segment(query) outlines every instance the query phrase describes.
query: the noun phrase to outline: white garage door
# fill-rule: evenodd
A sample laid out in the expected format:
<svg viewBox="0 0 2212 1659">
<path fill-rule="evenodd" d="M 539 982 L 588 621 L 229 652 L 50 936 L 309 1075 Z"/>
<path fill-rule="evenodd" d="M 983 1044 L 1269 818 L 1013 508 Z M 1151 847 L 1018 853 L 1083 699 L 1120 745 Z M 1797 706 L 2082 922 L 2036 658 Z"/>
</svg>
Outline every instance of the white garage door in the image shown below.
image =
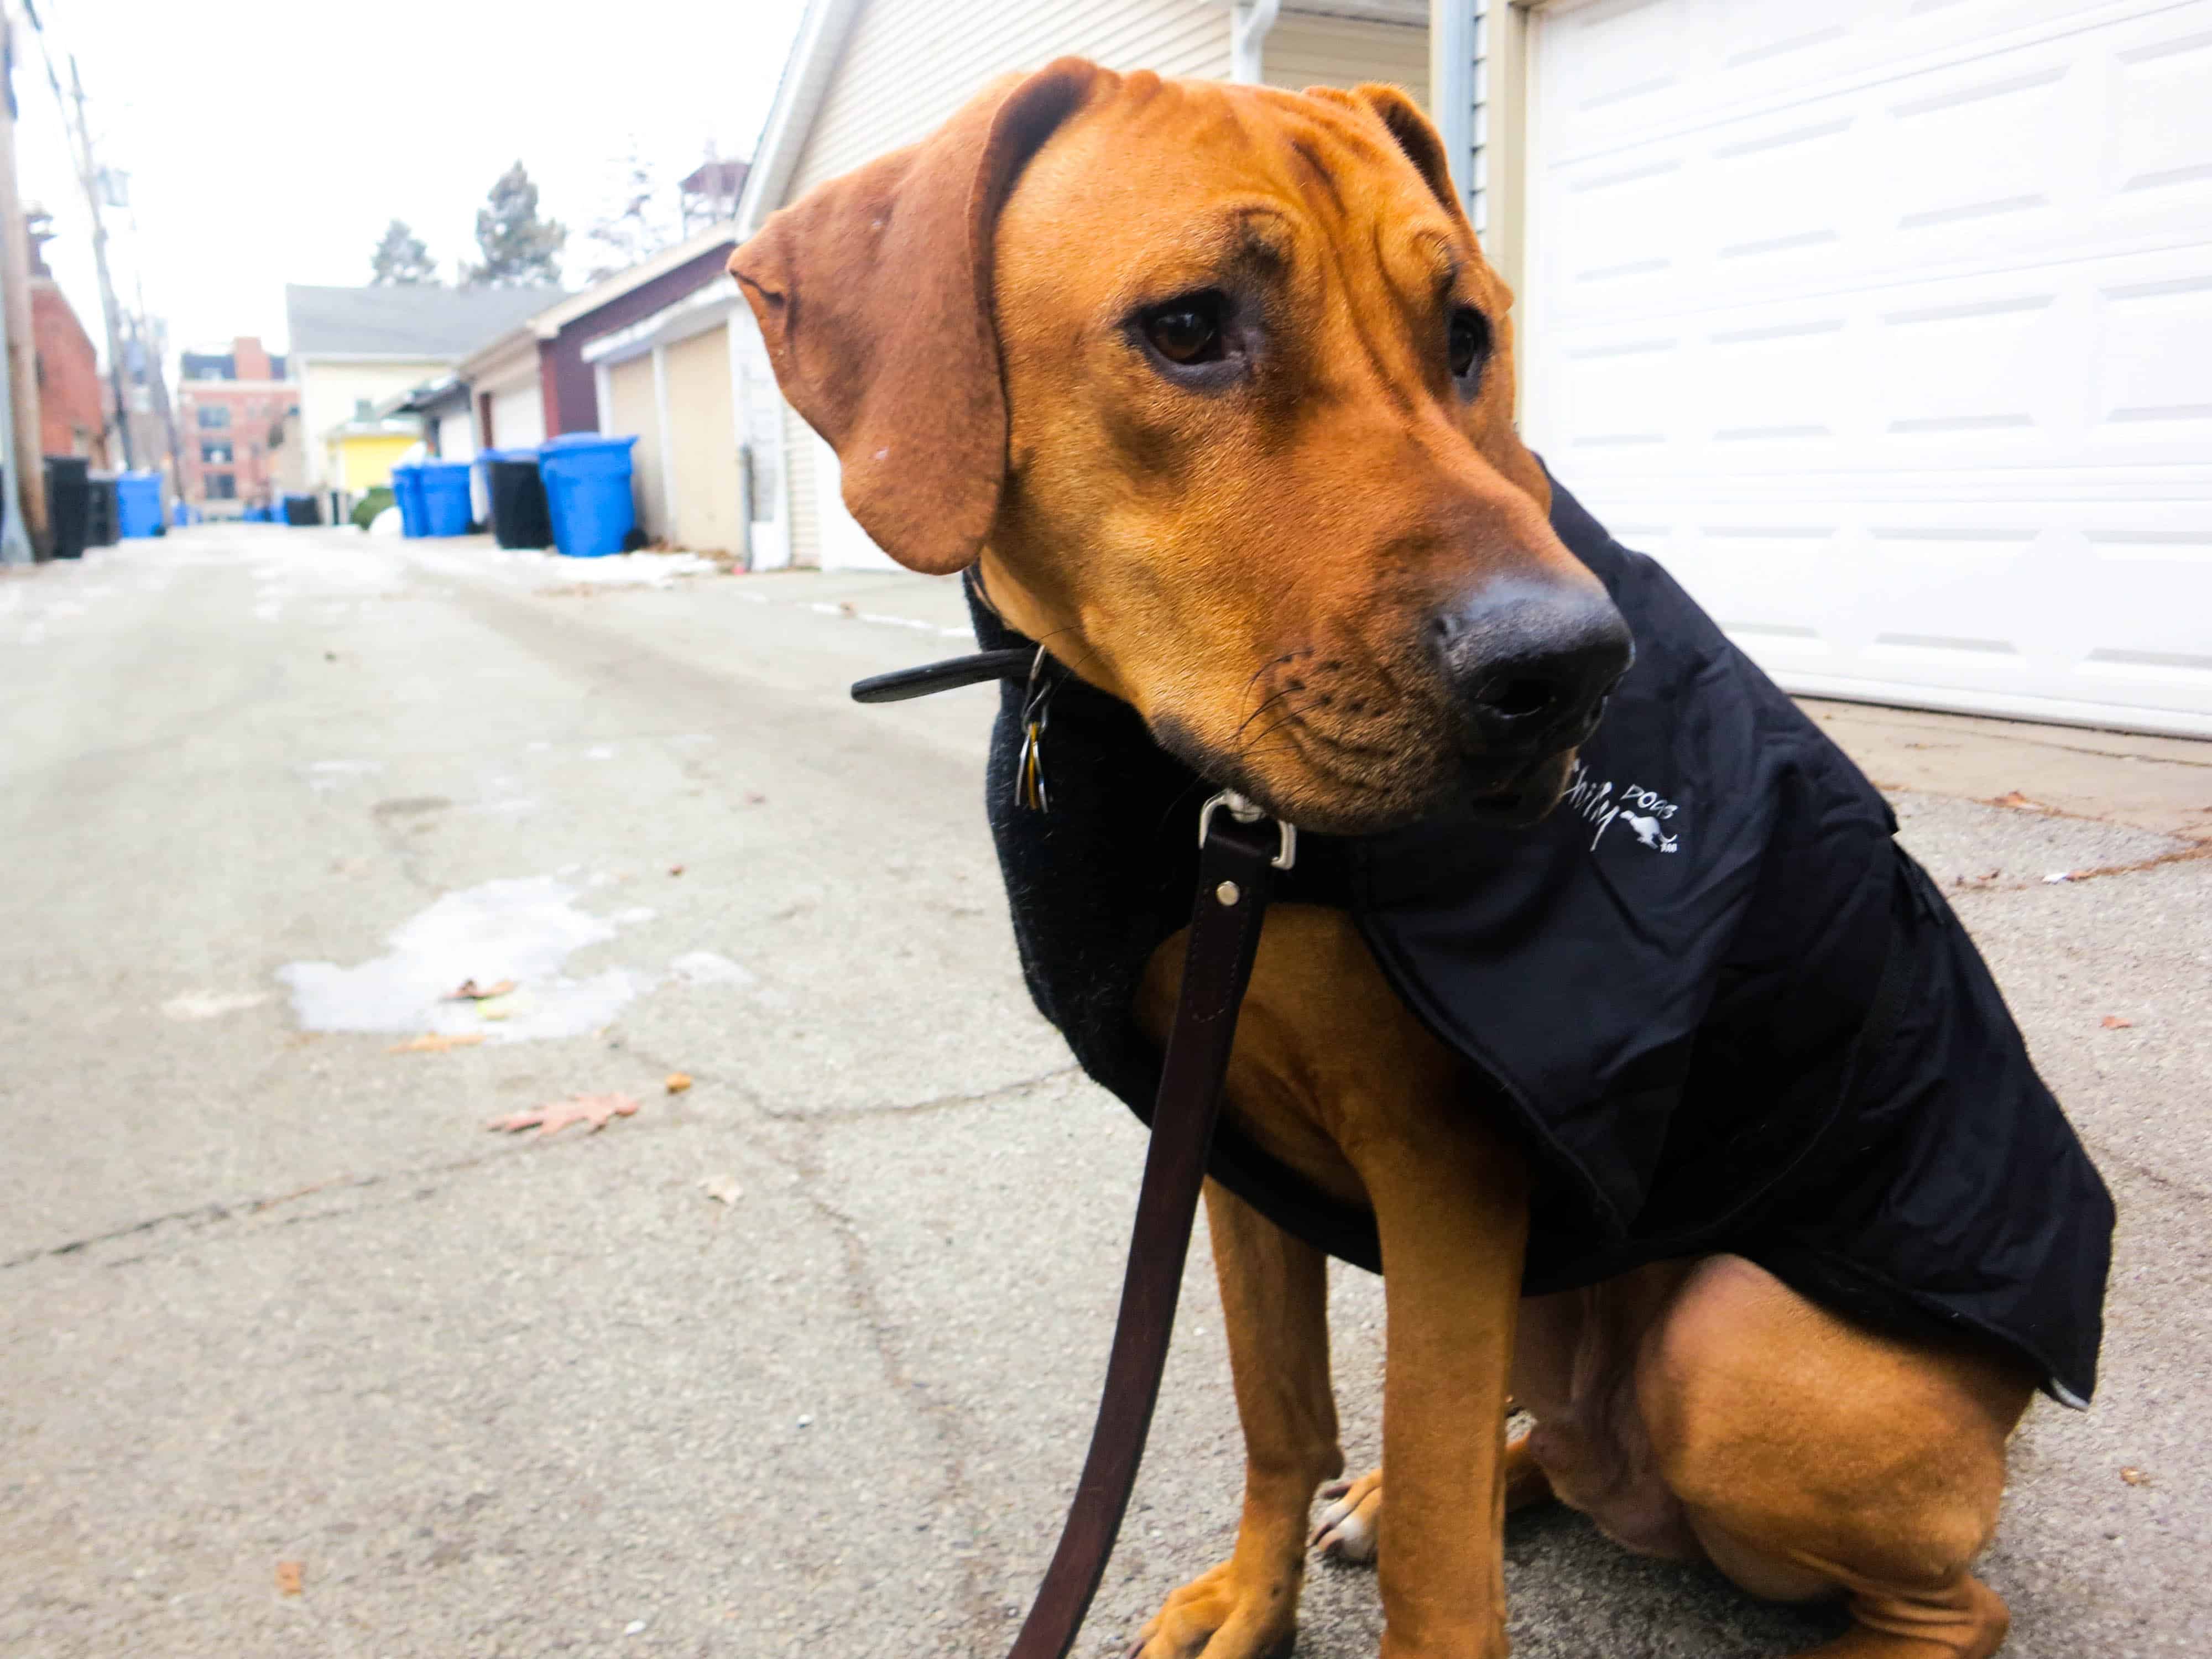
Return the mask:
<svg viewBox="0 0 2212 1659">
<path fill-rule="evenodd" d="M 542 444 L 546 437 L 542 390 L 534 381 L 527 386 L 500 390 L 491 395 L 491 436 L 493 447 L 502 448 L 528 448 Z"/>
<path fill-rule="evenodd" d="M 1793 690 L 2212 736 L 2212 0 L 1594 0 L 1538 13 L 1532 37 L 1525 428 L 1559 476 L 1626 541 L 1660 556 L 1743 646 Z"/>
</svg>

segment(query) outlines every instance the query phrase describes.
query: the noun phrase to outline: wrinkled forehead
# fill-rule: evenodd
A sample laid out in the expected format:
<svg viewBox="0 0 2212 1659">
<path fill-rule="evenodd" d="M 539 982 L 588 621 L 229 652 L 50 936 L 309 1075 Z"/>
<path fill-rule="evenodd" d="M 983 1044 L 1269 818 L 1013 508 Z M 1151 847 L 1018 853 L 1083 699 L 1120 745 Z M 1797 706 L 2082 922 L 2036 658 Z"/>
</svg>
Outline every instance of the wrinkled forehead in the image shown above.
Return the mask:
<svg viewBox="0 0 2212 1659">
<path fill-rule="evenodd" d="M 1344 275 L 1362 267 L 1411 293 L 1445 289 L 1480 258 L 1464 222 L 1446 212 L 1378 118 L 1360 104 L 1265 88 L 1131 76 L 1063 126 L 1028 166 L 1001 217 L 997 250 L 1003 275 L 1041 277 L 1053 265 L 1062 286 L 1155 289 L 1184 271 L 1192 282 L 1233 266 L 1288 270 L 1321 257 Z"/>
</svg>

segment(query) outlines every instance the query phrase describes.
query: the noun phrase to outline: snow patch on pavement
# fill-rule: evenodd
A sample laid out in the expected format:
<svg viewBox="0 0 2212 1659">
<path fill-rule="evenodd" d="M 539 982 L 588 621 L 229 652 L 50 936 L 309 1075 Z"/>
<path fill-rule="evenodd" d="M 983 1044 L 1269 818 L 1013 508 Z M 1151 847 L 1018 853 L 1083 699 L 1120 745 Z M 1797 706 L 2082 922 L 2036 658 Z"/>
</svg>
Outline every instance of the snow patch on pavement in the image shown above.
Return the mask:
<svg viewBox="0 0 2212 1659">
<path fill-rule="evenodd" d="M 561 971 L 573 952 L 617 936 L 616 922 L 576 908 L 579 890 L 550 876 L 495 880 L 444 896 L 388 936 L 386 953 L 349 968 L 329 962 L 295 962 L 276 971 L 290 992 L 295 1013 L 303 1030 L 340 1032 L 480 1034 L 492 1043 L 577 1036 L 603 1025 L 655 983 L 652 977 L 620 966 L 579 979 Z M 484 986 L 511 978 L 519 987 L 490 1019 L 476 1002 L 449 1000 L 455 988 L 471 978 Z"/>
<path fill-rule="evenodd" d="M 270 993 L 225 993 L 191 992 L 171 998 L 161 1005 L 161 1012 L 169 1018 L 180 1021 L 203 1021 L 259 1006 L 269 1000 Z"/>
<path fill-rule="evenodd" d="M 671 960 L 670 968 L 674 978 L 685 984 L 744 986 L 755 983 L 755 975 L 738 963 L 713 951 L 699 950 L 681 954 Z"/>
</svg>

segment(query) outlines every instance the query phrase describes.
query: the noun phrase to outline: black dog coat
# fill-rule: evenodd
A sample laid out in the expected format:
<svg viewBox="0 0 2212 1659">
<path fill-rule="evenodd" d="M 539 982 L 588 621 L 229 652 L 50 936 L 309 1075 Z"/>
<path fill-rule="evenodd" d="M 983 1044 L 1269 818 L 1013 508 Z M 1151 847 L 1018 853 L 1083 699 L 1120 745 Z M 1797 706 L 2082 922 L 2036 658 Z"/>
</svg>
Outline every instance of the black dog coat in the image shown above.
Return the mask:
<svg viewBox="0 0 2212 1659">
<path fill-rule="evenodd" d="M 1495 829 L 1442 817 L 1376 837 L 1306 836 L 1279 897 L 1348 909 L 1398 994 L 1488 1084 L 1485 1102 L 1522 1137 L 1536 1180 L 1525 1290 L 1534 1295 L 1585 1285 L 1646 1261 L 1726 1250 L 1749 1257 L 1817 1301 L 1882 1326 L 1982 1332 L 2025 1355 L 2056 1398 L 2080 1406 L 2093 1392 L 2114 1211 L 2096 1171 L 2033 1063 L 1981 958 L 1929 878 L 1893 841 L 1896 823 L 1881 794 L 1650 559 L 1624 549 L 1556 485 L 1553 528 L 1605 585 L 1635 633 L 1638 654 L 1552 815 L 1533 829 Z M 1007 684 L 991 753 L 987 801 L 1028 988 L 1086 1072 L 1144 1116 L 1151 1109 L 1160 1057 L 1131 1017 L 1136 985 L 1156 948 L 1188 918 L 1198 806 L 1211 787 L 1154 744 L 1133 709 L 1063 674 L 1049 705 L 1048 812 L 1015 804 L 1024 687 Z M 1325 1197 L 1223 1122 L 1211 1173 L 1290 1232 L 1370 1271 L 1382 1269 L 1372 1214 Z M 977 634 L 987 649 L 1027 646 L 971 589 Z"/>
</svg>

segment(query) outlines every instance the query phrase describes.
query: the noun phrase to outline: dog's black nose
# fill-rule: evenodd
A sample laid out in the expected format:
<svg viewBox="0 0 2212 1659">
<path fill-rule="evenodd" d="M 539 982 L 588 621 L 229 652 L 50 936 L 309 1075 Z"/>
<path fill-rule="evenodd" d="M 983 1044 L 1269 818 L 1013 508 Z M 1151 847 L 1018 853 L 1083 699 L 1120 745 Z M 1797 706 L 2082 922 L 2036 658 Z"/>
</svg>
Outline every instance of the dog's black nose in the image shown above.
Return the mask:
<svg viewBox="0 0 2212 1659">
<path fill-rule="evenodd" d="M 1445 682 L 1486 751 L 1529 753 L 1581 739 L 1605 698 L 1633 660 L 1632 636 L 1623 617 L 1602 591 L 1516 580 L 1488 584 L 1448 604 L 1431 619 L 1431 637 Z"/>
</svg>

